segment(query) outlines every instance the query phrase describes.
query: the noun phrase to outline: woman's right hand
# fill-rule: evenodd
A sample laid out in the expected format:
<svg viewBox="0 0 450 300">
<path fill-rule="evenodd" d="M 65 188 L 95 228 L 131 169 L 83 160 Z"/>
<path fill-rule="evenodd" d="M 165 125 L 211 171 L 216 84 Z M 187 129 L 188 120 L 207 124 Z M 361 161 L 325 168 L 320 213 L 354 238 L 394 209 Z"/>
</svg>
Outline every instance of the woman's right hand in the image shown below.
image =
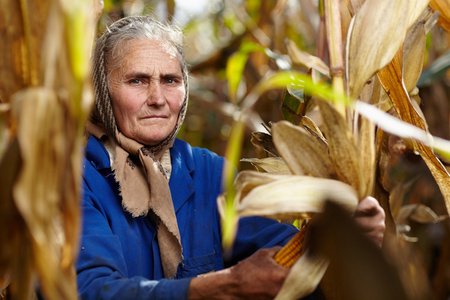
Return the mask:
<svg viewBox="0 0 450 300">
<path fill-rule="evenodd" d="M 271 299 L 275 298 L 288 274 L 290 269 L 279 265 L 274 261 L 273 257 L 282 247 L 272 247 L 274 248 L 261 249 L 248 258 L 240 262 L 236 265 L 228 269 L 208 274 L 192 279 L 189 292 L 189 299 Z"/>
</svg>

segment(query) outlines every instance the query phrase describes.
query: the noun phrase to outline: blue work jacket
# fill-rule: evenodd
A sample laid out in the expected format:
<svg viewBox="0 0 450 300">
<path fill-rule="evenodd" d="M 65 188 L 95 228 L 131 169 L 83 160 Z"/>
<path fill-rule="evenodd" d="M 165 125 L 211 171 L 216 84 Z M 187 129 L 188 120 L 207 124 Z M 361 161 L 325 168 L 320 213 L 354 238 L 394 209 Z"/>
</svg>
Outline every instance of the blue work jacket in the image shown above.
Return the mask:
<svg viewBox="0 0 450 300">
<path fill-rule="evenodd" d="M 216 199 L 221 192 L 223 158 L 205 149 L 193 147 L 177 138 L 171 150 L 172 172 L 169 184 L 180 233 L 184 259 L 179 266 L 176 279 L 164 279 L 155 227 L 149 218 L 145 217 L 134 218 L 122 208 L 118 187 L 111 169 L 109 155 L 102 143 L 91 135 L 86 146 L 86 155 L 83 167 L 84 171 L 82 207 L 82 235 L 77 266 L 77 280 L 80 299 L 187 299 L 190 279 L 198 275 L 223 269 L 225 265 L 221 243 L 221 228 Z M 232 264 L 249 256 L 259 249 L 284 244 L 298 231 L 295 227 L 262 217 L 248 217 L 240 220 L 236 240 L 227 263 Z"/>
</svg>

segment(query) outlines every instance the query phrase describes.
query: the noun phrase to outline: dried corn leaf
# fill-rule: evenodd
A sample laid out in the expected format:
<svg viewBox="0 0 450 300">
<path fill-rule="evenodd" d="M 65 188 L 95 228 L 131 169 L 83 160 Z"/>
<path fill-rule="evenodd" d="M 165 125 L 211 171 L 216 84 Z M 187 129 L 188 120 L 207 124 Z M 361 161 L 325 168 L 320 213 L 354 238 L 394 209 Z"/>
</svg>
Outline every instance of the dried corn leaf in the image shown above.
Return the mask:
<svg viewBox="0 0 450 300">
<path fill-rule="evenodd" d="M 401 207 L 396 219 L 396 224 L 406 224 L 410 220 L 423 224 L 440 222 L 449 217 L 445 215 L 439 216 L 429 207 L 425 205 L 421 204 L 411 204 L 407 205 Z"/>
<path fill-rule="evenodd" d="M 351 15 L 354 16 L 360 9 L 363 4 L 364 4 L 365 0 L 345 0 L 347 4 L 348 9 Z"/>
<path fill-rule="evenodd" d="M 359 131 L 358 145 L 359 151 L 361 158 L 360 158 L 362 173 L 363 173 L 362 178 L 364 181 L 362 185 L 363 191 L 361 191 L 361 198 L 372 195 L 374 187 L 375 182 L 376 168 L 376 159 L 375 136 L 375 124 L 368 120 L 363 117 L 360 121 L 361 123 Z"/>
<path fill-rule="evenodd" d="M 359 116 L 356 112 L 354 119 L 354 128 L 353 130 L 356 141 L 357 140 L 363 177 L 362 177 L 365 181 L 362 186 L 366 190 L 362 191 L 363 198 L 372 194 L 374 188 L 375 176 L 376 153 L 375 142 L 375 124 L 364 118 L 359 118 Z M 374 97 L 378 102 L 378 96 L 376 96 L 374 91 L 377 81 L 373 77 L 369 84 L 365 85 L 360 95 L 362 101 L 367 102 L 371 102 Z"/>
<path fill-rule="evenodd" d="M 274 181 L 282 179 L 287 178 L 286 175 L 280 174 L 266 173 L 254 171 L 245 170 L 240 172 L 239 173 L 235 180 L 236 197 L 236 201 L 239 202 L 249 192 L 254 188 Z"/>
<path fill-rule="evenodd" d="M 274 143 L 277 148 L 278 152 L 295 175 L 305 175 L 326 178 L 334 178 L 335 176 L 334 168 L 328 155 L 328 150 L 326 146 L 301 127 L 293 125 L 286 121 L 280 121 L 272 126 L 272 132 Z"/>
<path fill-rule="evenodd" d="M 275 157 L 279 156 L 277 151 L 273 143 L 272 136 L 269 134 L 262 132 L 255 132 L 253 133 L 252 134 L 251 143 L 257 148 L 265 152 L 270 156 Z"/>
<path fill-rule="evenodd" d="M 47 16 L 51 1 L 27 1 L 6 0 L 1 2 L 0 19 L 0 43 L 2 47 L 0 54 L 0 87 L 0 98 L 3 102 L 10 103 L 11 97 L 14 93 L 27 86 L 36 86 L 42 83 L 42 77 L 40 72 L 41 42 L 46 31 L 41 28 L 46 28 L 47 18 L 42 16 Z"/>
<path fill-rule="evenodd" d="M 390 209 L 392 213 L 393 218 L 397 221 L 395 222 L 398 223 L 398 217 L 404 203 L 404 200 L 407 199 L 407 195 L 413 190 L 415 184 L 417 184 L 417 178 L 416 178 L 400 184 L 395 184 L 395 186 L 389 190 L 390 192 L 389 198 Z"/>
<path fill-rule="evenodd" d="M 26 223 L 31 235 L 33 243 L 33 259 L 39 272 L 44 292 L 49 299 L 76 299 L 76 288 L 73 270 L 63 270 L 69 266 L 62 266 L 63 244 L 66 242 L 62 233 L 63 219 L 60 208 L 65 206 L 61 200 L 65 198 L 64 193 L 68 193 L 66 197 L 76 203 L 78 194 L 70 194 L 71 190 L 63 179 L 71 179 L 66 172 L 72 170 L 69 144 L 67 143 L 68 135 L 64 108 L 60 104 L 57 97 L 52 90 L 41 88 L 32 88 L 16 94 L 13 99 L 13 110 L 14 116 L 18 123 L 18 140 L 23 161 L 23 167 L 19 177 L 13 189 L 15 203 Z M 75 258 L 74 245 L 70 245 L 72 253 L 66 253 L 65 259 L 69 260 L 73 265 Z M 72 214 L 77 214 L 78 209 L 76 207 Z M 80 176 L 79 172 L 71 176 Z M 77 226 L 73 231 L 78 232 Z"/>
<path fill-rule="evenodd" d="M 431 0 L 429 4 L 433 9 L 439 11 L 439 14 L 438 25 L 445 29 L 445 30 L 450 31 L 450 2 L 447 0 Z"/>
<path fill-rule="evenodd" d="M 257 187 L 251 190 L 241 201 L 238 206 L 238 213 L 241 217 L 254 215 L 265 216 L 273 218 L 287 218 L 291 217 L 300 218 L 306 218 L 312 214 L 321 212 L 326 200 L 334 201 L 341 205 L 353 213 L 358 202 L 358 197 L 354 189 L 350 186 L 342 182 L 336 180 L 303 176 L 296 176 L 292 175 Z"/>
<path fill-rule="evenodd" d="M 288 54 L 293 63 L 293 64 L 306 67 L 308 69 L 314 69 L 327 76 L 330 76 L 330 71 L 327 65 L 319 58 L 299 49 L 295 43 L 291 40 L 287 40 L 286 43 Z"/>
<path fill-rule="evenodd" d="M 406 90 L 410 94 L 414 89 L 420 77 L 422 72 L 425 55 L 426 39 L 426 35 L 424 23 L 420 22 L 416 22 L 408 31 L 403 49 L 403 78 Z"/>
<path fill-rule="evenodd" d="M 329 54 L 330 66 L 331 72 L 333 76 L 333 82 L 336 77 L 342 77 L 343 73 L 343 65 L 342 42 L 341 28 L 340 0 L 325 0 L 323 1 L 327 41 Z"/>
<path fill-rule="evenodd" d="M 347 65 L 348 93 L 351 98 L 357 99 L 365 83 L 379 70 L 388 64 L 392 59 L 401 45 L 405 37 L 409 24 L 409 19 L 405 12 L 409 10 L 409 6 L 410 0 L 367 0 L 355 16 L 350 27 L 347 43 Z"/>
<path fill-rule="evenodd" d="M 408 20 L 407 30 L 411 26 L 416 22 L 427 7 L 430 1 L 431 0 L 416 0 L 414 1 L 409 1 L 409 7 L 407 15 L 409 19 Z"/>
<path fill-rule="evenodd" d="M 424 130 L 427 128 L 426 124 L 415 109 L 410 100 L 402 81 L 402 51 L 399 51 L 390 64 L 381 70 L 377 75 L 383 87 L 387 92 L 395 108 L 400 119 L 406 122 L 414 125 Z M 432 151 L 430 147 L 426 146 L 422 143 L 413 140 L 413 144 L 415 148 L 420 154 L 426 163 L 437 183 L 445 200 L 447 211 L 450 215 L 450 175 L 446 169 Z"/>
<path fill-rule="evenodd" d="M 292 266 L 290 271 L 280 290 L 275 299 L 276 300 L 284 300 L 299 299 L 312 293 L 316 289 L 323 277 L 328 266 L 328 260 L 321 256 L 316 255 L 312 255 L 309 251 L 305 251 L 297 262 Z"/>
<path fill-rule="evenodd" d="M 301 125 L 309 132 L 314 136 L 328 148 L 326 140 L 323 134 L 319 128 L 316 124 L 310 117 L 306 116 L 302 116 L 301 121 Z"/>
<path fill-rule="evenodd" d="M 336 109 L 330 103 L 323 101 L 318 101 L 320 112 L 324 121 L 323 128 L 324 134 L 327 138 L 329 147 L 329 153 L 338 177 L 338 179 L 350 185 L 357 190 L 360 200 L 367 188 L 363 186 L 364 182 L 359 153 L 352 134 L 348 128 L 344 119 Z"/>
<path fill-rule="evenodd" d="M 289 168 L 282 158 L 278 157 L 269 157 L 260 159 L 256 158 L 244 158 L 240 160 L 243 162 L 248 162 L 255 166 L 256 167 L 260 168 L 267 172 L 271 173 L 286 174 L 291 174 L 291 172 Z"/>
<path fill-rule="evenodd" d="M 22 219 L 14 204 L 11 187 L 17 179 L 21 165 L 21 159 L 17 139 L 15 139 L 7 147 L 3 156 L 0 161 L 0 228 L 3 228 L 0 231 L 0 292 L 6 287 L 17 274 L 14 270 L 17 260 L 16 256 L 22 246 L 21 243 L 21 232 L 26 229 Z"/>
</svg>

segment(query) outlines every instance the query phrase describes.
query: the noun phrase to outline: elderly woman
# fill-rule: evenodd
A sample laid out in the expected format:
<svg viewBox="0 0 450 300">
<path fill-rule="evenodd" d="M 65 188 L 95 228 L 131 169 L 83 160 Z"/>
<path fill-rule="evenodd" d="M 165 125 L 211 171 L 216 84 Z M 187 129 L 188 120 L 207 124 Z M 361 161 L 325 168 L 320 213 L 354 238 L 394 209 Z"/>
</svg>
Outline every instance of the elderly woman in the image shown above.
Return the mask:
<svg viewBox="0 0 450 300">
<path fill-rule="evenodd" d="M 222 253 L 220 220 L 215 199 L 221 192 L 223 158 L 207 150 L 193 147 L 175 137 L 183 121 L 186 112 L 188 95 L 188 73 L 182 50 L 182 36 L 179 30 L 161 24 L 148 17 L 128 17 L 115 22 L 97 42 L 94 53 L 94 69 L 95 109 L 87 128 L 89 138 L 86 148 L 86 159 L 84 164 L 83 227 L 81 246 L 77 267 L 79 295 L 84 299 L 211 299 L 215 298 L 272 299 L 290 270 L 276 264 L 272 257 L 297 231 L 295 227 L 264 218 L 252 217 L 241 219 L 235 244 L 226 268 Z M 383 235 L 384 215 L 376 201 L 363 201 L 360 210 L 370 212 L 358 220 L 379 242 Z"/>
</svg>

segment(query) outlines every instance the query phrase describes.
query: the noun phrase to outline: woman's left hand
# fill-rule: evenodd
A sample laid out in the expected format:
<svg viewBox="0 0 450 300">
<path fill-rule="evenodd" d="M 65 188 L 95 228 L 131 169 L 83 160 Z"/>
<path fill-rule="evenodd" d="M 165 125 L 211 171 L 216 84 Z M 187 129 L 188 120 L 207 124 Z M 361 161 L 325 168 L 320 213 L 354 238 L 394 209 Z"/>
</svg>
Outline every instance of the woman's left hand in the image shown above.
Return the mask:
<svg viewBox="0 0 450 300">
<path fill-rule="evenodd" d="M 369 196 L 360 201 L 357 206 L 356 211 L 354 217 L 355 221 L 360 227 L 363 231 L 365 235 L 375 242 L 379 247 L 381 247 L 384 235 L 385 227 L 385 213 L 383 209 L 375 198 Z"/>
</svg>

